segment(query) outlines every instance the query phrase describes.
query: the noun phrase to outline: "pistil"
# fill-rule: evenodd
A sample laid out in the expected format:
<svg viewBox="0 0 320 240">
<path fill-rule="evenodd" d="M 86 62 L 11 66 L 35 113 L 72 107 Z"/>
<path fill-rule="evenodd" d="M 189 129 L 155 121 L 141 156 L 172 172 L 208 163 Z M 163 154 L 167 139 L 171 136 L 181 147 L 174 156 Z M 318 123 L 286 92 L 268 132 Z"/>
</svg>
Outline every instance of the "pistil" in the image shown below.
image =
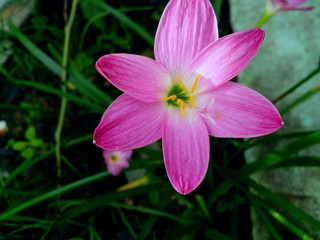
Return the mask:
<svg viewBox="0 0 320 240">
<path fill-rule="evenodd" d="M 172 86 L 167 96 L 162 96 L 161 99 L 165 101 L 170 105 L 172 105 L 180 108 L 182 116 L 184 116 L 185 112 L 185 105 L 186 103 L 190 103 L 190 108 L 194 108 L 195 105 L 194 96 L 193 96 L 201 75 L 199 73 L 195 78 L 194 82 L 190 90 L 189 94 L 188 95 L 188 90 L 187 88 L 182 81 L 180 75 L 177 76 L 178 86 L 177 84 Z"/>
</svg>

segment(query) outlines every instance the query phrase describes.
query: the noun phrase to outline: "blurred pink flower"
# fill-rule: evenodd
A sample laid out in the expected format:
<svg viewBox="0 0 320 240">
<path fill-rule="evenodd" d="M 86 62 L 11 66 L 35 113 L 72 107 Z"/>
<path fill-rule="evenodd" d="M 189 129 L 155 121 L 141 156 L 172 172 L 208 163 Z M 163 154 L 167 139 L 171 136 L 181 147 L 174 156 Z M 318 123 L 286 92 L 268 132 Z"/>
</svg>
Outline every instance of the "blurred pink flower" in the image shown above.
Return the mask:
<svg viewBox="0 0 320 240">
<path fill-rule="evenodd" d="M 311 6 L 303 7 L 299 6 L 309 0 L 268 0 L 268 5 L 271 12 L 276 12 L 290 10 L 294 10 L 307 11 L 312 9 L 315 8 Z"/>
<path fill-rule="evenodd" d="M 128 160 L 132 155 L 132 150 L 117 151 L 107 150 L 103 150 L 103 156 L 108 170 L 113 176 L 117 176 L 121 172 L 123 168 L 128 168 L 129 166 Z"/>
<path fill-rule="evenodd" d="M 264 38 L 264 32 L 257 28 L 231 34 L 219 39 L 216 17 L 209 0 L 171 0 L 166 7 L 160 21 L 155 39 L 155 60 L 142 56 L 127 54 L 111 54 L 101 57 L 96 64 L 97 71 L 116 87 L 124 93 L 115 100 L 104 113 L 100 122 L 94 133 L 94 143 L 104 149 L 131 149 L 143 147 L 162 138 L 165 167 L 170 181 L 173 186 L 179 193 L 186 194 L 195 189 L 202 181 L 207 171 L 209 159 L 209 135 L 217 137 L 230 138 L 244 138 L 261 136 L 274 132 L 282 126 L 282 120 L 277 110 L 271 102 L 257 92 L 239 84 L 229 81 L 243 70 L 255 55 Z"/>
</svg>

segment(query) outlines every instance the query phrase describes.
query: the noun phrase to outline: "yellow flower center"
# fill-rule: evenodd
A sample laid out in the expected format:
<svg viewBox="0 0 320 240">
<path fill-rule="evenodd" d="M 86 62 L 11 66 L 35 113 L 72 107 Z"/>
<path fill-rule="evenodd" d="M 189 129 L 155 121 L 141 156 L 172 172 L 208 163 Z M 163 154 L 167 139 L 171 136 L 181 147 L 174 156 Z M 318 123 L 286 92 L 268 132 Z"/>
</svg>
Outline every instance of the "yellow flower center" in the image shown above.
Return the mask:
<svg viewBox="0 0 320 240">
<path fill-rule="evenodd" d="M 112 154 L 110 158 L 111 162 L 111 163 L 116 164 L 117 163 L 119 159 L 117 155 L 116 154 Z"/>
<path fill-rule="evenodd" d="M 177 76 L 177 78 L 178 84 L 174 84 L 170 89 L 168 92 L 167 96 L 163 96 L 162 99 L 167 102 L 169 106 L 172 106 L 179 107 L 183 116 L 185 114 L 185 110 L 186 104 L 190 103 L 190 107 L 194 109 L 194 93 L 200 77 L 200 73 L 199 75 L 198 73 L 190 90 L 189 92 L 187 88 L 182 81 L 180 75 Z"/>
</svg>

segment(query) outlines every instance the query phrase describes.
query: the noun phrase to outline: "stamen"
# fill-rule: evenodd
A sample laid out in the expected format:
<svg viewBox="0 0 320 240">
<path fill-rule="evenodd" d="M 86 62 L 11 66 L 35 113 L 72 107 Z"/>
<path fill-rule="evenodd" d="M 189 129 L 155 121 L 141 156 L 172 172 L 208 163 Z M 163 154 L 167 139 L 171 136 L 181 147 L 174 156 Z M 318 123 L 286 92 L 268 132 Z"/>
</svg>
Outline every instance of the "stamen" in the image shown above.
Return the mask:
<svg viewBox="0 0 320 240">
<path fill-rule="evenodd" d="M 199 74 L 195 76 L 197 77 L 196 78 L 191 89 L 191 93 L 194 93 L 196 87 L 199 79 L 201 75 Z"/>
<path fill-rule="evenodd" d="M 191 108 L 194 108 L 194 97 L 190 96 L 189 99 L 191 103 Z"/>
<path fill-rule="evenodd" d="M 173 100 L 174 100 L 178 97 L 175 95 L 171 95 L 173 96 L 165 97 L 161 97 L 164 101 Z"/>
<path fill-rule="evenodd" d="M 177 77 L 177 79 L 179 83 L 183 89 L 184 93 L 187 93 L 187 89 L 185 85 L 183 83 L 179 74 Z"/>
<path fill-rule="evenodd" d="M 183 100 L 179 99 L 178 98 L 177 102 L 180 106 L 180 111 L 181 109 L 182 116 L 184 116 L 185 110 L 185 105 Z"/>
</svg>

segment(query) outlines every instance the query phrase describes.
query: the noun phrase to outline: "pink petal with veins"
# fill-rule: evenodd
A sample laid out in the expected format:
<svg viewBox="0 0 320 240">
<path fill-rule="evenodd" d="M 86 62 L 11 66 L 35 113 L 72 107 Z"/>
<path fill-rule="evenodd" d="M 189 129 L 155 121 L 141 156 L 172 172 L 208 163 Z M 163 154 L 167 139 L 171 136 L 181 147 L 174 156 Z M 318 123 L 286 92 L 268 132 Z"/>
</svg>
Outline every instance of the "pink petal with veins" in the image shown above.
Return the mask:
<svg viewBox="0 0 320 240">
<path fill-rule="evenodd" d="M 170 76 L 166 69 L 153 59 L 141 56 L 129 54 L 110 54 L 102 57 L 97 61 L 96 66 L 99 73 L 103 76 L 111 83 L 119 89 L 131 96 L 145 102 L 150 102 L 159 101 L 165 93 L 166 88 L 171 82 Z"/>
<path fill-rule="evenodd" d="M 217 87 L 223 84 L 239 74 L 249 63 L 256 54 L 264 38 L 264 31 L 257 28 L 255 29 L 247 30 L 231 34 L 221 38 L 208 46 L 194 59 L 188 69 L 190 71 L 198 74 L 210 80 L 215 87 Z"/>
<path fill-rule="evenodd" d="M 184 117 L 178 109 L 170 109 L 167 114 L 164 122 L 163 131 L 163 144 L 164 160 L 167 173 L 171 183 L 176 190 L 177 191 L 182 194 L 187 194 L 194 190 L 202 181 L 205 176 L 208 167 L 209 157 L 209 139 L 207 127 L 199 115 L 192 111 L 187 111 Z"/>
<path fill-rule="evenodd" d="M 115 100 L 104 113 L 100 122 L 94 133 L 94 143 L 98 146 L 104 149 L 115 150 L 125 150 L 139 148 L 155 142 L 161 138 L 162 130 L 162 124 L 165 112 L 165 109 L 162 102 L 156 103 L 146 103 L 133 98 L 125 94 L 123 94 Z"/>
<path fill-rule="evenodd" d="M 283 124 L 281 117 L 278 111 L 272 103 L 262 95 L 255 91 L 242 85 L 233 82 L 229 82 L 213 90 L 210 94 L 215 101 L 206 110 L 206 114 L 203 115 L 209 131 L 209 134 L 216 137 L 231 138 L 247 138 L 256 137 L 272 133 L 279 129 Z"/>
<path fill-rule="evenodd" d="M 218 34 L 217 21 L 212 6 L 208 0 L 171 0 L 166 7 L 162 15 L 155 38 L 155 49 L 154 49 L 156 60 L 168 69 L 174 75 L 183 72 L 183 70 L 201 50 L 211 43 L 218 39 Z"/>
</svg>

